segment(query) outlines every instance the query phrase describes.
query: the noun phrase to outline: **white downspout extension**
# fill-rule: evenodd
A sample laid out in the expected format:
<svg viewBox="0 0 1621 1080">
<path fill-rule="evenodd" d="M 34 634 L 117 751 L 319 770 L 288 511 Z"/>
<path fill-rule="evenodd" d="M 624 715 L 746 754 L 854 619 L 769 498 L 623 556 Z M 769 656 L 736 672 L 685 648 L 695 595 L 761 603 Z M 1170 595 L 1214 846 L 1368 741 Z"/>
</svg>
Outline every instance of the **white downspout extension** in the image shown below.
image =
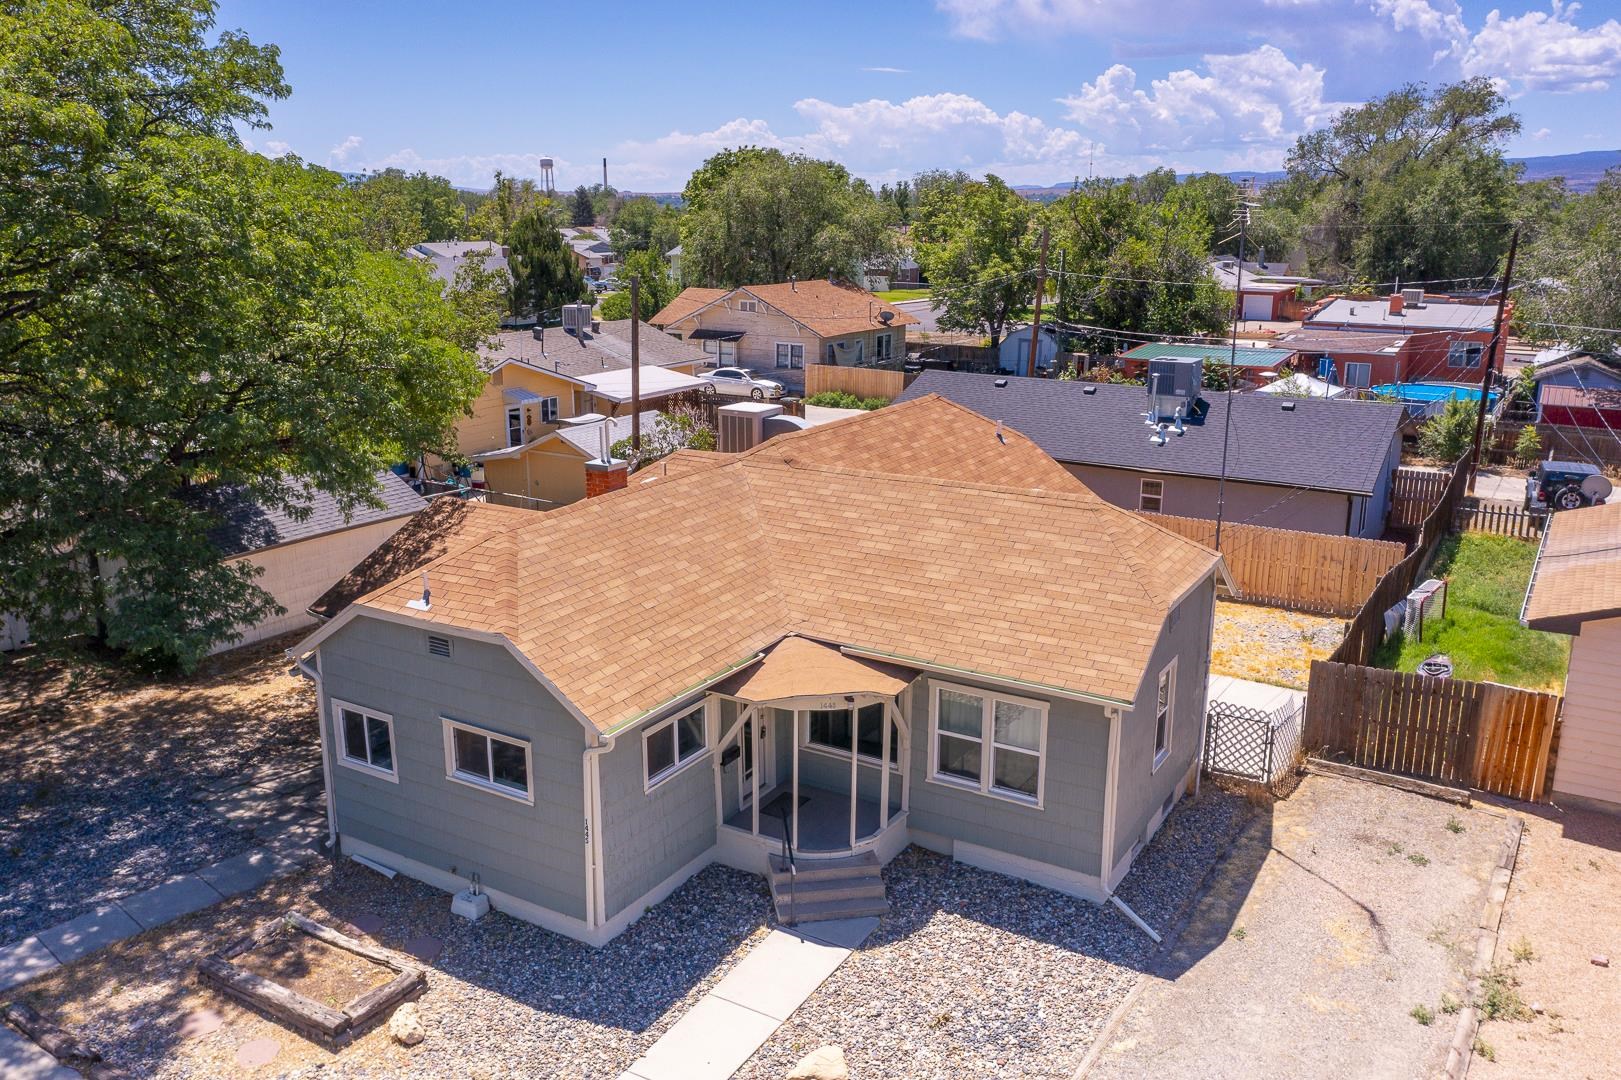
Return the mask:
<svg viewBox="0 0 1621 1080">
<path fill-rule="evenodd" d="M 610 736 L 598 745 L 587 747 L 582 755 L 585 844 L 586 892 L 586 924 L 594 930 L 606 922 L 604 872 L 601 856 L 601 832 L 602 812 L 600 774 L 600 756 L 614 748 L 616 738 Z"/>
<path fill-rule="evenodd" d="M 1114 866 L 1115 829 L 1117 793 L 1119 785 L 1119 744 L 1122 733 L 1123 718 L 1121 708 L 1111 706 L 1104 709 L 1109 721 L 1109 728 L 1105 803 L 1103 815 L 1103 835 L 1100 847 L 1102 861 L 1099 878 L 1106 893 L 1110 891 L 1110 879 Z"/>
<path fill-rule="evenodd" d="M 324 789 L 323 793 L 328 829 L 327 847 L 336 853 L 337 833 L 335 822 L 335 810 L 332 780 L 331 762 L 328 752 L 326 731 L 327 727 L 326 702 L 323 690 L 322 678 L 318 666 L 313 667 L 304 660 L 290 653 L 298 670 L 313 683 L 317 700 L 318 739 L 322 763 Z M 313 654 L 318 661 L 318 650 Z"/>
<path fill-rule="evenodd" d="M 1155 944 L 1160 944 L 1163 938 L 1115 894 L 1110 894 L 1109 901 L 1139 928 L 1147 934 Z"/>
<path fill-rule="evenodd" d="M 1207 630 L 1204 690 L 1201 696 L 1203 714 L 1201 720 L 1200 739 L 1196 754 L 1194 796 L 1198 798 L 1202 785 L 1203 757 L 1208 738 L 1209 706 L 1210 658 L 1213 648 L 1216 613 L 1216 584 L 1213 580 L 1211 596 L 1211 613 Z"/>
</svg>

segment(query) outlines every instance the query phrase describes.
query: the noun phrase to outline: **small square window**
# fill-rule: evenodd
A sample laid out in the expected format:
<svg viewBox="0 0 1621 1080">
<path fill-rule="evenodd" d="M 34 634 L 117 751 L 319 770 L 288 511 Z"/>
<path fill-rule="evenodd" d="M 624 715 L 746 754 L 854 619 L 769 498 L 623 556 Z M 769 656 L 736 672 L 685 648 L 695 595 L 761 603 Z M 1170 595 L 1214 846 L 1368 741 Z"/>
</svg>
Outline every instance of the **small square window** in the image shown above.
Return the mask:
<svg viewBox="0 0 1621 1080">
<path fill-rule="evenodd" d="M 1163 480 L 1145 478 L 1140 481 L 1139 502 L 1139 511 L 1154 513 L 1161 513 L 1163 507 L 1164 485 Z"/>
<path fill-rule="evenodd" d="M 338 761 L 343 765 L 365 772 L 381 775 L 391 780 L 397 779 L 394 757 L 392 719 L 386 715 L 334 700 L 333 709 L 338 745 Z"/>
</svg>

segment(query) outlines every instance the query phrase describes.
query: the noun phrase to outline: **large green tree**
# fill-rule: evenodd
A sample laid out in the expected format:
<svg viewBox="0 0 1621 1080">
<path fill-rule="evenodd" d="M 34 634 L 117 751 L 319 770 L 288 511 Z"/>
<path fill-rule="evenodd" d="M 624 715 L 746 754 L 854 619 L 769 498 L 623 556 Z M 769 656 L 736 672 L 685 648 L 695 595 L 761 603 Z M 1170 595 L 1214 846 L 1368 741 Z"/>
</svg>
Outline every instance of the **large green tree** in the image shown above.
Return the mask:
<svg viewBox="0 0 1621 1080">
<path fill-rule="evenodd" d="M 371 250 L 355 193 L 337 174 L 246 152 L 235 126 L 262 126 L 266 101 L 287 93 L 275 50 L 213 29 L 213 5 L 205 0 L 12 0 L 0 12 L 0 434 L 7 479 L 0 487 L 0 610 L 22 613 L 45 640 L 88 631 L 135 656 L 188 663 L 275 607 L 247 566 L 222 563 L 208 533 L 220 523 L 212 496 L 227 488 L 245 488 L 262 504 L 300 512 L 299 486 L 326 491 L 348 508 L 374 498 L 375 471 L 424 450 L 441 449 L 482 381 L 469 348 L 491 328 L 446 298 L 425 270 L 396 253 Z"/>
<path fill-rule="evenodd" d="M 681 219 L 682 275 L 688 284 L 723 287 L 829 276 L 858 281 L 865 266 L 894 264 L 898 248 L 893 204 L 881 204 L 869 186 L 836 163 L 749 147 L 717 154 L 696 171 L 686 187 L 687 208 Z"/>
<path fill-rule="evenodd" d="M 555 224 L 555 217 L 546 208 L 537 207 L 521 215 L 512 226 L 507 242 L 509 267 L 512 273 L 511 312 L 517 317 L 544 316 L 566 304 L 586 299 L 588 292 L 582 272 Z"/>
<path fill-rule="evenodd" d="M 569 201 L 570 224 L 577 227 L 593 225 L 596 219 L 596 211 L 593 201 L 591 190 L 582 184 L 575 191 Z"/>
<path fill-rule="evenodd" d="M 628 283 L 633 276 L 639 278 L 638 295 L 641 320 L 649 319 L 673 299 L 679 290 L 669 276 L 669 264 L 654 251 L 645 249 L 633 252 L 626 257 L 618 272 L 620 280 Z M 622 291 L 610 294 L 602 299 L 599 312 L 604 319 L 623 319 L 631 316 L 629 287 Z"/>
<path fill-rule="evenodd" d="M 1372 283 L 1490 278 L 1501 260 L 1516 213 L 1518 169 L 1503 158 L 1502 145 L 1521 129 L 1502 94 L 1485 78 L 1476 78 L 1434 89 L 1412 84 L 1340 114 L 1330 125 L 1301 137 L 1287 157 L 1287 180 L 1269 192 L 1268 204 L 1302 225 L 1299 239 L 1312 270 L 1329 279 L 1347 277 Z"/>
<path fill-rule="evenodd" d="M 558 202 L 539 189 L 533 180 L 512 178 L 497 170 L 490 191 L 474 197 L 475 203 L 463 238 L 491 240 L 501 243 L 507 242 L 513 226 L 520 217 L 534 209 L 547 214 L 554 225 L 564 225 L 563 209 Z"/>
<path fill-rule="evenodd" d="M 610 231 L 610 240 L 614 251 L 625 258 L 632 252 L 650 250 L 662 257 L 672 248 L 680 243 L 679 211 L 645 195 L 624 202 L 615 215 Z"/>
<path fill-rule="evenodd" d="M 355 193 L 362 212 L 366 238 L 375 250 L 401 251 L 417 243 L 450 240 L 460 236 L 464 228 L 464 208 L 457 192 L 446 178 L 420 172 L 408 175 L 401 169 L 389 169 L 367 176 L 355 185 Z"/>
<path fill-rule="evenodd" d="M 1567 342 L 1603 355 L 1621 354 L 1621 169 L 1611 169 L 1591 192 L 1573 198 L 1560 210 L 1549 209 L 1550 219 L 1534 229 L 1523 249 L 1524 259 L 1515 276 L 1524 285 L 1518 292 L 1516 320 L 1525 335 L 1537 340 Z"/>
<path fill-rule="evenodd" d="M 995 346 L 1009 322 L 1026 311 L 1035 294 L 1036 242 L 1034 224 L 1040 209 L 992 175 L 982 182 L 947 180 L 917 184 L 920 194 L 911 234 L 916 258 L 932 288 L 941 328 L 987 334 Z"/>
</svg>

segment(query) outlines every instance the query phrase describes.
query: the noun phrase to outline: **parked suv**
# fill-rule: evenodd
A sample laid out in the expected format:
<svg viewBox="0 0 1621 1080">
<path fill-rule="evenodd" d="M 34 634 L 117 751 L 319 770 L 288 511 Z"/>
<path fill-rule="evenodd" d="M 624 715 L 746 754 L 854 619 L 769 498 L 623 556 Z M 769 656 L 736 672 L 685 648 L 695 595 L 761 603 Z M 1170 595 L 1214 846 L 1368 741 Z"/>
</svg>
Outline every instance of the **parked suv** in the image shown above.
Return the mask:
<svg viewBox="0 0 1621 1080">
<path fill-rule="evenodd" d="M 1526 508 L 1568 510 L 1604 502 L 1611 492 L 1613 486 L 1596 466 L 1583 462 L 1546 460 L 1539 462 L 1528 478 L 1526 490 Z"/>
<path fill-rule="evenodd" d="M 749 397 L 757 401 L 774 400 L 782 397 L 784 393 L 784 384 L 756 376 L 746 369 L 734 367 L 722 367 L 696 376 L 707 384 L 702 389 L 705 394 Z"/>
</svg>

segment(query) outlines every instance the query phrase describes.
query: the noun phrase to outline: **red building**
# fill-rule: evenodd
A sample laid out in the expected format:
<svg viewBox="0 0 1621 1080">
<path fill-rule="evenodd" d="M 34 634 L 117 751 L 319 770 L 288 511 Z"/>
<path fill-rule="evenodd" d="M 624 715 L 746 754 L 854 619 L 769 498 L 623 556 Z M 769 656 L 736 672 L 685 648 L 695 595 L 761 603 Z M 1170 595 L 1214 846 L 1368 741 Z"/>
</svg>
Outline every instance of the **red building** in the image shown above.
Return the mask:
<svg viewBox="0 0 1621 1080">
<path fill-rule="evenodd" d="M 1425 296 L 1414 289 L 1382 299 L 1333 298 L 1317 309 L 1299 331 L 1282 336 L 1277 343 L 1297 349 L 1306 370 L 1320 376 L 1327 361 L 1336 383 L 1358 387 L 1414 381 L 1479 382 L 1484 352 L 1489 348 L 1496 314 L 1495 302 Z M 1506 342 L 1499 342 L 1493 366 L 1500 370 Z"/>
</svg>

